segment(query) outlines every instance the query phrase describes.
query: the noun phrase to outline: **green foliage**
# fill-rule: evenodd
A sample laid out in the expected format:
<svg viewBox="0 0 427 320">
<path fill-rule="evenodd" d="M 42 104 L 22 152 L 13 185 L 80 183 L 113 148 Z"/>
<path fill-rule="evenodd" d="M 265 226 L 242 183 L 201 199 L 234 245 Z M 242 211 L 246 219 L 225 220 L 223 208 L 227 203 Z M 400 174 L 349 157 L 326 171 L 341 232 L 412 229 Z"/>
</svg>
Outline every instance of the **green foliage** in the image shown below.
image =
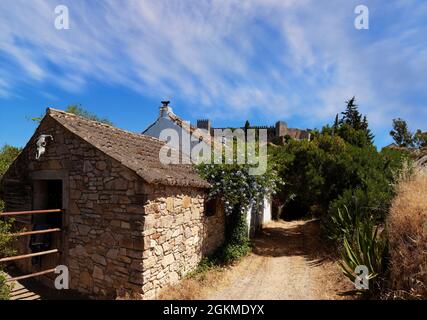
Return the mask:
<svg viewBox="0 0 427 320">
<path fill-rule="evenodd" d="M 13 239 L 14 239 L 10 232 L 12 228 L 13 221 L 14 220 L 11 219 L 7 220 L 0 220 L 0 257 L 2 257 L 9 256 L 14 254 L 15 250 L 10 247 L 11 244 Z"/>
<path fill-rule="evenodd" d="M 366 140 L 367 143 L 372 143 L 373 139 L 373 136 L 369 128 L 367 117 L 362 115 L 358 110 L 358 107 L 355 102 L 357 98 L 353 97 L 346 102 L 346 110 L 342 113 L 343 117 L 338 122 L 338 134 L 347 141 L 355 145 L 360 145 L 358 144 L 346 139 L 349 138 L 354 139 L 354 134 L 358 133 L 364 136 L 363 140 Z M 335 124 L 337 121 L 337 119 L 335 119 Z"/>
<path fill-rule="evenodd" d="M 419 128 L 414 135 L 413 140 L 415 147 L 420 148 L 422 148 L 427 147 L 427 132 L 422 132 Z"/>
<path fill-rule="evenodd" d="M 15 159 L 18 156 L 22 149 L 21 148 L 17 148 L 9 145 L 4 145 L 0 150 L 0 179 L 4 174 Z M 1 213 L 4 209 L 4 203 L 1 198 L 0 201 L 0 211 Z"/>
<path fill-rule="evenodd" d="M 82 117 L 91 120 L 96 121 L 107 124 L 113 126 L 114 124 L 109 119 L 100 117 L 95 114 L 88 111 L 81 106 L 82 105 L 70 105 L 66 108 L 65 112 L 71 113 Z M 26 118 L 32 121 L 39 122 L 43 119 L 43 115 L 36 117 L 28 117 Z"/>
<path fill-rule="evenodd" d="M 250 250 L 249 233 L 246 221 L 246 213 L 250 207 L 262 201 L 266 195 L 273 194 L 281 182 L 273 168 L 269 167 L 263 175 L 250 175 L 250 165 L 246 164 L 202 164 L 197 167 L 198 171 L 212 186 L 209 192 L 208 198 L 212 199 L 219 198 L 223 202 L 226 215 L 226 234 L 225 244 L 216 255 L 219 260 L 226 263 L 234 261 L 246 254 Z"/>
<path fill-rule="evenodd" d="M 10 232 L 12 226 L 13 220 L 6 221 L 0 220 L 0 258 L 13 255 L 16 252 L 11 248 L 11 244 L 13 237 Z M 5 282 L 6 279 L 4 275 L 1 270 L 1 264 L 0 266 L 0 300 L 5 300 L 9 299 L 9 295 L 12 288 Z"/>
<path fill-rule="evenodd" d="M 408 126 L 406 121 L 400 118 L 396 118 L 398 119 L 393 119 L 393 130 L 390 131 L 390 134 L 394 140 L 396 144 L 400 147 L 409 148 L 422 148 L 427 147 L 427 132 L 423 132 L 421 129 L 417 129 L 414 134 L 410 131 L 409 132 Z"/>
<path fill-rule="evenodd" d="M 297 212 L 293 217 L 299 218 L 308 214 L 321 216 L 323 229 L 326 236 L 343 249 L 342 255 L 343 259 L 342 264 L 345 274 L 354 282 L 354 268 L 359 265 L 367 265 L 371 280 L 383 274 L 386 268 L 387 242 L 378 235 L 378 226 L 382 225 L 387 214 L 393 197 L 395 180 L 405 161 L 410 158 L 410 153 L 406 151 L 386 148 L 379 153 L 373 144 L 373 136 L 369 128 L 367 118 L 359 113 L 354 97 L 347 103 L 346 109 L 342 114 L 342 119 L 337 115 L 332 126 L 326 125 L 320 130 L 312 131 L 312 141 L 300 141 L 290 140 L 282 147 L 270 147 L 269 151 L 270 161 L 274 162 L 280 177 L 286 183 L 278 193 L 279 204 L 284 205 L 284 211 L 286 215 Z M 408 136 L 412 134 L 405 134 L 405 123 L 396 123 L 396 140 L 409 144 Z M 418 137 L 421 145 L 426 138 L 419 132 Z"/>
<path fill-rule="evenodd" d="M 250 128 L 250 123 L 247 119 L 244 126 L 244 127 L 246 130 Z"/>
<path fill-rule="evenodd" d="M 412 134 L 409 130 L 406 121 L 400 118 L 396 118 L 398 119 L 393 119 L 393 130 L 389 132 L 396 144 L 400 147 L 412 147 L 414 143 Z"/>
<path fill-rule="evenodd" d="M 106 118 L 102 118 L 86 110 L 80 105 L 69 105 L 65 111 L 66 112 L 70 113 L 86 118 L 90 120 L 101 122 L 109 125 L 113 125 L 113 124 L 110 120 Z"/>
<path fill-rule="evenodd" d="M 18 156 L 22 149 L 21 148 L 17 148 L 6 144 L 0 150 L 0 177 L 5 173 L 10 165 L 15 159 Z"/>
<path fill-rule="evenodd" d="M 352 214 L 350 221 L 354 223 L 347 228 L 350 230 L 355 227 L 358 220 L 369 220 L 380 223 L 384 220 L 388 212 L 394 193 L 393 185 L 406 160 L 409 158 L 409 153 L 391 149 L 385 149 L 377 154 L 373 154 L 365 159 L 365 161 L 360 161 L 360 156 L 364 154 L 362 149 L 358 159 L 359 164 L 355 166 L 355 171 L 350 177 L 358 183 L 353 185 L 350 184 L 346 190 L 334 200 L 330 204 L 327 215 L 323 219 L 323 223 L 327 232 L 327 237 L 340 243 L 344 235 L 342 226 L 337 222 L 341 221 L 340 215 Z M 341 208 L 347 208 L 349 211 L 343 213 Z M 345 174 L 352 174 L 348 170 Z"/>
<path fill-rule="evenodd" d="M 6 278 L 4 274 L 0 271 L 0 300 L 9 300 L 10 298 L 11 286 L 6 283 Z"/>
<path fill-rule="evenodd" d="M 365 198 L 360 197 L 360 195 L 354 195 L 349 190 L 331 205 L 330 211 L 324 226 L 326 229 L 326 234 L 328 238 L 337 242 L 343 239 L 343 238 L 351 236 L 355 228 L 365 217 L 367 211 L 364 205 L 366 202 Z M 361 201 L 360 199 L 365 199 Z"/>
<path fill-rule="evenodd" d="M 237 261 L 249 253 L 251 249 L 249 242 L 249 241 L 244 242 L 246 243 L 240 244 L 228 244 L 224 246 L 220 252 L 219 258 L 221 262 L 226 264 L 231 263 Z"/>
<path fill-rule="evenodd" d="M 407 153 L 400 150 L 385 149 L 379 153 L 372 144 L 367 119 L 358 112 L 352 98 L 348 104 L 341 121 L 336 116 L 334 126 L 326 126 L 320 131 L 314 131 L 312 141 L 300 141 L 290 140 L 285 146 L 277 147 L 271 147 L 269 151 L 270 161 L 274 162 L 281 178 L 286 183 L 278 194 L 281 204 L 285 204 L 285 213 L 293 212 L 297 218 L 306 215 L 320 215 L 324 216 L 324 222 L 328 223 L 327 214 L 338 215 L 337 209 L 346 206 L 350 208 L 353 196 L 357 196 L 366 208 L 381 220 L 387 211 L 393 192 L 392 184 L 395 171 L 399 170 Z"/>
<path fill-rule="evenodd" d="M 186 278 L 192 278 L 196 276 L 202 275 L 214 268 L 218 265 L 217 260 L 215 256 L 209 256 L 211 257 L 206 257 L 202 259 L 194 270 L 186 274 Z"/>
<path fill-rule="evenodd" d="M 373 146 L 367 145 L 363 147 L 354 146 L 338 136 L 332 136 L 328 134 L 320 134 L 311 141 L 297 141 L 293 140 L 281 147 L 270 148 L 269 153 L 271 161 L 275 162 L 280 176 L 286 183 L 279 193 L 282 203 L 288 203 L 287 211 L 298 212 L 302 215 L 312 213 L 311 208 L 316 207 L 323 214 L 327 213 L 332 202 L 340 198 L 348 190 L 360 190 L 369 196 L 370 202 L 366 205 L 382 212 L 387 208 L 392 191 L 391 183 L 393 178 L 393 173 L 401 166 L 404 153 L 397 150 L 385 150 L 380 153 Z M 345 199 L 344 204 L 348 205 Z M 383 201 L 385 206 L 381 205 Z"/>
<path fill-rule="evenodd" d="M 13 239 L 10 233 L 11 228 L 13 220 L 6 221 L 0 220 L 0 258 L 14 254 L 14 250 L 11 249 L 11 243 Z M 0 179 L 7 170 L 10 165 L 21 152 L 20 148 L 13 147 L 9 145 L 4 145 L 0 150 Z M 6 284 L 5 280 L 5 276 L 1 272 L 1 264 L 0 266 L 0 300 L 4 300 L 9 298 L 10 290 L 11 290 L 10 286 Z M 4 211 L 4 203 L 0 198 L 0 212 Z"/>
<path fill-rule="evenodd" d="M 369 281 L 369 289 L 376 289 L 380 279 L 379 278 L 385 273 L 387 265 L 388 247 L 388 243 L 386 238 L 379 234 L 379 227 L 367 218 L 363 220 L 359 220 L 353 232 L 345 236 L 344 239 L 340 265 L 343 271 L 344 275 L 354 282 L 356 278 L 355 270 L 357 266 L 367 266 L 369 273 L 368 277 Z"/>
</svg>

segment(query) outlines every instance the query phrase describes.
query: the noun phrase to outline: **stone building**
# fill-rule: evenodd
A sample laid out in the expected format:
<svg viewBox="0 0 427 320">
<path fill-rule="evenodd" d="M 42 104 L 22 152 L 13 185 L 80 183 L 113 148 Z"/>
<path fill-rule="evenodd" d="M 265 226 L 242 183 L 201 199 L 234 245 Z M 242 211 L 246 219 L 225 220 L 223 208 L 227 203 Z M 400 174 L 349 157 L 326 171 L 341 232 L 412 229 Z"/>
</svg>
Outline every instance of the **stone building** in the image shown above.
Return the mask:
<svg viewBox="0 0 427 320">
<path fill-rule="evenodd" d="M 191 151 L 197 144 L 201 143 L 206 144 L 209 150 L 213 147 L 222 146 L 223 140 L 219 141 L 215 141 L 214 132 L 209 120 L 198 120 L 196 127 L 185 121 L 180 117 L 174 113 L 169 105 L 169 101 L 162 101 L 162 105 L 160 108 L 158 118 L 148 128 L 143 131 L 143 135 L 151 136 L 159 139 L 170 140 L 168 143 L 176 149 L 181 150 L 184 155 L 191 159 Z M 246 218 L 249 235 L 252 236 L 267 223 L 272 219 L 272 214 L 271 199 L 266 198 L 260 203 L 255 205 L 247 211 Z M 282 138 L 286 137 L 284 133 L 289 133 L 289 131 L 281 127 L 284 125 L 281 121 L 279 128 L 283 131 Z M 270 127 L 266 127 L 269 141 L 273 140 L 271 139 L 272 131 Z M 176 134 L 179 139 L 168 139 L 172 136 L 168 134 Z M 186 145 L 185 141 L 191 142 Z"/>
<path fill-rule="evenodd" d="M 164 165 L 159 162 L 159 152 L 164 143 L 158 139 L 121 130 L 111 126 L 53 109 L 49 109 L 31 139 L 3 177 L 1 184 L 1 192 L 6 204 L 6 211 L 14 211 L 44 209 L 65 209 L 61 219 L 54 214 L 34 215 L 30 218 L 19 218 L 17 222 L 31 231 L 41 226 L 58 227 L 63 231 L 46 240 L 46 248 L 57 246 L 61 253 L 43 257 L 37 261 L 24 259 L 18 265 L 23 272 L 34 272 L 59 265 L 67 265 L 70 272 L 70 288 L 94 298 L 139 297 L 146 299 L 154 298 L 163 287 L 177 281 L 196 266 L 203 256 L 217 248 L 224 241 L 224 215 L 220 205 L 213 207 L 205 203 L 206 193 L 209 184 L 198 176 L 190 165 Z M 30 253 L 33 249 L 28 238 L 20 238 L 17 247 L 20 253 Z"/>
</svg>

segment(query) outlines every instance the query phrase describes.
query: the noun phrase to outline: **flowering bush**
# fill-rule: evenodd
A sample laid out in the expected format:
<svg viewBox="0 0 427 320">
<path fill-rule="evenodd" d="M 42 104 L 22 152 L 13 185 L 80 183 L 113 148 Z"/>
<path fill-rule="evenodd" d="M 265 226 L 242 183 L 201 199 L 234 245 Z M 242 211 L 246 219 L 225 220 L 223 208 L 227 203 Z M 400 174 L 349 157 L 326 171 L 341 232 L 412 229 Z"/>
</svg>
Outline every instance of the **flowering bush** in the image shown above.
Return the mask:
<svg viewBox="0 0 427 320">
<path fill-rule="evenodd" d="M 274 193 L 278 185 L 282 183 L 274 169 L 270 167 L 264 175 L 249 175 L 250 165 L 224 164 L 203 164 L 198 166 L 198 171 L 212 186 L 208 195 L 209 199 L 219 198 L 223 202 L 227 220 L 226 227 L 226 239 L 224 247 L 219 251 L 219 258 L 224 262 L 230 262 L 235 260 L 246 254 L 250 250 L 249 242 L 248 227 L 246 221 L 246 214 L 249 208 L 264 199 L 264 197 Z"/>
</svg>

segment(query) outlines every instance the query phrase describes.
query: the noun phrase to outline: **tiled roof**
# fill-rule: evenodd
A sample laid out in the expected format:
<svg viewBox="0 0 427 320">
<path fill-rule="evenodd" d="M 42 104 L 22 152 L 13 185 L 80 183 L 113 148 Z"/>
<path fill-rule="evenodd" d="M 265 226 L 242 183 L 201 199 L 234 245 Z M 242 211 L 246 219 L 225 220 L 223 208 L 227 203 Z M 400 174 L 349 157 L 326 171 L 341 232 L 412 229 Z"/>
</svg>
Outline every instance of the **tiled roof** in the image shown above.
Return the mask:
<svg viewBox="0 0 427 320">
<path fill-rule="evenodd" d="M 200 177 L 191 165 L 177 164 L 170 164 L 166 165 L 161 163 L 159 158 L 160 150 L 166 143 L 155 138 L 140 134 L 132 133 L 106 124 L 91 120 L 69 113 L 49 108 L 46 114 L 55 120 L 68 130 L 81 138 L 110 157 L 118 161 L 123 165 L 133 171 L 147 182 L 151 184 L 158 184 L 206 188 L 210 186 L 205 180 Z"/>
<path fill-rule="evenodd" d="M 183 120 L 172 112 L 168 112 L 168 115 L 170 119 L 180 127 L 196 137 L 197 137 L 209 144 L 213 142 L 214 137 L 211 137 L 210 133 L 208 133 L 204 130 L 198 128 Z"/>
</svg>

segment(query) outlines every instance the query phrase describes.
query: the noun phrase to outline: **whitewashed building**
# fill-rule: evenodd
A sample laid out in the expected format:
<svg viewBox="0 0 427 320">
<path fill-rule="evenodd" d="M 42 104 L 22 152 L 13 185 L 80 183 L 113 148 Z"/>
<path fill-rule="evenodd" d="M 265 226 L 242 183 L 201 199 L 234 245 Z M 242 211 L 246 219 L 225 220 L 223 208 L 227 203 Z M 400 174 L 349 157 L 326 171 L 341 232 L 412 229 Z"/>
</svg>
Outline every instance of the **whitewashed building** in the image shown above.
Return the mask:
<svg viewBox="0 0 427 320">
<path fill-rule="evenodd" d="M 197 126 L 192 125 L 173 113 L 172 109 L 169 105 L 169 101 L 162 101 L 158 118 L 147 129 L 143 131 L 143 134 L 165 140 L 169 138 L 169 133 L 176 132 L 177 138 L 171 140 L 180 144 L 172 147 L 180 150 L 182 154 L 191 157 L 191 151 L 194 146 L 200 143 L 207 143 L 210 149 L 213 132 L 209 120 L 197 120 Z M 249 232 L 251 236 L 262 227 L 262 225 L 270 221 L 272 217 L 271 208 L 271 199 L 266 197 L 262 203 L 252 207 L 247 214 L 247 220 Z M 191 137 L 196 135 L 197 139 Z M 168 145 L 171 145 L 170 140 Z"/>
</svg>

